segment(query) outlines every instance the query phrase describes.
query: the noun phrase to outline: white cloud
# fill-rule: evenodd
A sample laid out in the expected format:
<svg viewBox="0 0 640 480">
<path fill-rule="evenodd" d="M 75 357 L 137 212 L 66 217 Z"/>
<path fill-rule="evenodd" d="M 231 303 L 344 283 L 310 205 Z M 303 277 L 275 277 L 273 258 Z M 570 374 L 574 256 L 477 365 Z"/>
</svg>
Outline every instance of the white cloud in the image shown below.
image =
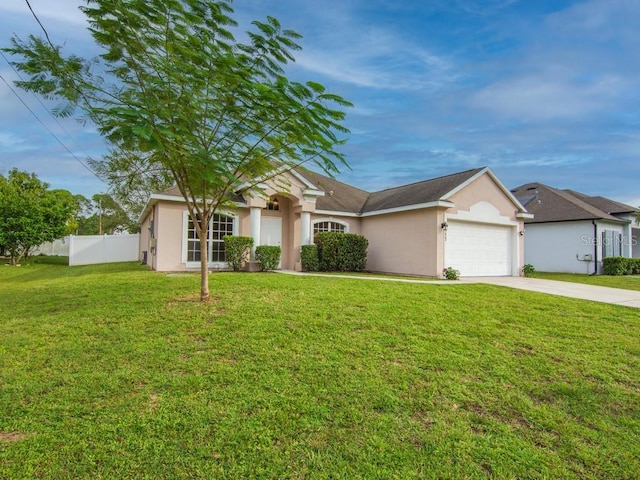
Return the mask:
<svg viewBox="0 0 640 480">
<path fill-rule="evenodd" d="M 53 1 L 49 0 L 30 0 L 30 4 L 36 15 L 43 23 L 47 27 L 45 20 L 50 20 L 69 24 L 86 25 L 86 21 L 84 15 L 78 8 L 83 2 L 76 0 Z M 4 0 L 0 6 L 0 14 L 27 14 L 32 16 L 26 3 L 24 0 Z M 38 26 L 33 16 L 34 26 Z"/>
<path fill-rule="evenodd" d="M 24 139 L 17 135 L 13 133 L 9 132 L 4 132 L 0 131 L 0 148 L 14 152 L 31 150 L 35 148 L 33 145 L 29 145 L 25 143 Z"/>
<path fill-rule="evenodd" d="M 540 120 L 556 118 L 571 118 L 580 119 L 609 107 L 619 91 L 625 88 L 626 80 L 614 75 L 608 75 L 589 82 L 568 78 L 564 69 L 556 69 L 543 74 L 524 76 L 500 81 L 478 91 L 472 98 L 472 104 L 478 107 L 493 111 L 506 117 L 524 120 Z"/>
</svg>

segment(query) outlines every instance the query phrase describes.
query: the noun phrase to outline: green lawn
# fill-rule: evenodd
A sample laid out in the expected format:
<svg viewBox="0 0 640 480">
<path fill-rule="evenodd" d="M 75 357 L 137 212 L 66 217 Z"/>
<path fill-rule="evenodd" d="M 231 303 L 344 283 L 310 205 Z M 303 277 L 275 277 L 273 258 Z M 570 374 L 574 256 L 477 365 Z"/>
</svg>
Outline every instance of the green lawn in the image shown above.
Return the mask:
<svg viewBox="0 0 640 480">
<path fill-rule="evenodd" d="M 589 275 L 581 274 L 555 273 L 543 272 L 536 272 L 533 277 L 543 279 L 563 281 L 593 285 L 609 287 L 632 290 L 640 290 L 640 276 L 620 276 L 598 275 L 593 276 Z"/>
<path fill-rule="evenodd" d="M 136 264 L 77 267 L 42 263 L 0 269 L 0 479 L 75 479 L 252 479 L 462 479 L 489 478 L 638 479 L 640 470 L 640 310 L 482 285 L 412 284 L 270 274 L 212 274 L 213 303 L 197 303 L 198 276 L 171 276 L 150 272 Z"/>
</svg>

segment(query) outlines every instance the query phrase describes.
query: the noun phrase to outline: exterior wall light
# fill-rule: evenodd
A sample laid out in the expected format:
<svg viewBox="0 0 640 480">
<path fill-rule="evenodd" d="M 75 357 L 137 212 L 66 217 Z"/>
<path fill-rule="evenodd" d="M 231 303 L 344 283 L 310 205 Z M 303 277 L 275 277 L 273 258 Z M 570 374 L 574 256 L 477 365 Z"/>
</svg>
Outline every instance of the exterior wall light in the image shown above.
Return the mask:
<svg viewBox="0 0 640 480">
<path fill-rule="evenodd" d="M 521 237 L 525 235 L 525 230 L 521 230 L 520 232 L 519 230 L 519 234 Z"/>
<path fill-rule="evenodd" d="M 448 228 L 448 224 L 447 222 L 443 222 L 442 224 L 441 222 L 440 228 L 441 226 L 442 230 L 446 232 Z"/>
</svg>

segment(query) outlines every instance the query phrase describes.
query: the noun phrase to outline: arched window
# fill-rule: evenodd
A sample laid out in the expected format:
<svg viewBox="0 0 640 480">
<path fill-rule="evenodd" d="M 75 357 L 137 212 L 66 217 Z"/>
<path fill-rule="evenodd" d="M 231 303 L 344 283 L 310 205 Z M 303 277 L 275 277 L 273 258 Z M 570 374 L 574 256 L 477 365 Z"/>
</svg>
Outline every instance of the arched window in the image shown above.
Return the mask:
<svg viewBox="0 0 640 480">
<path fill-rule="evenodd" d="M 322 232 L 335 232 L 348 233 L 348 224 L 332 220 L 318 220 L 313 223 L 313 232 L 314 234 Z"/>
</svg>

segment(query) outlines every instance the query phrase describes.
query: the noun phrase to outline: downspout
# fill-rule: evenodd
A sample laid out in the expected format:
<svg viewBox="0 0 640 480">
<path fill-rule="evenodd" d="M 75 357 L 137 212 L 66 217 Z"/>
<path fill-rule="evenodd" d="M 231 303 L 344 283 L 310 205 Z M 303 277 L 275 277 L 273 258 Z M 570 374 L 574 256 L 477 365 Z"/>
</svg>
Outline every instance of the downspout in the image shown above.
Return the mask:
<svg viewBox="0 0 640 480">
<path fill-rule="evenodd" d="M 597 275 L 598 265 L 598 233 L 597 224 L 595 220 L 591 220 L 594 227 L 594 272 L 590 275 Z"/>
</svg>

